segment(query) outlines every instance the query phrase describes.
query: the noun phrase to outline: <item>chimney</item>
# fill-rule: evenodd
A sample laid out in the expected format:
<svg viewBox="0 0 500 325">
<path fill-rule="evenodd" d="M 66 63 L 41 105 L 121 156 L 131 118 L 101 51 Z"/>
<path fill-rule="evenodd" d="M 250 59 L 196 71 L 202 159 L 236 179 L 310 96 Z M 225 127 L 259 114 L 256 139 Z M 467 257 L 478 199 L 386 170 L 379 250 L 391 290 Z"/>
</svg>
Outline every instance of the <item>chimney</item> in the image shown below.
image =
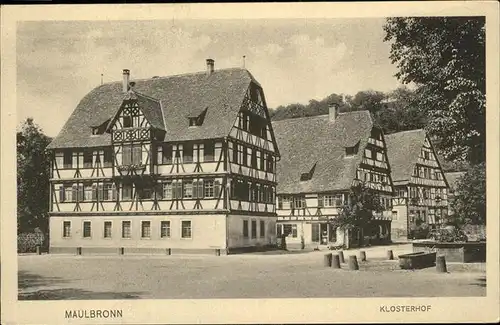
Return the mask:
<svg viewBox="0 0 500 325">
<path fill-rule="evenodd" d="M 130 70 L 126 69 L 123 69 L 123 81 L 122 85 L 123 93 L 127 93 L 129 89 L 129 88 Z"/>
<path fill-rule="evenodd" d="M 333 103 L 329 105 L 329 121 L 333 123 L 336 119 L 338 115 L 339 111 L 339 104 L 337 103 Z"/>
<path fill-rule="evenodd" d="M 206 59 L 207 69 L 207 75 L 211 75 L 214 71 L 214 60 L 212 59 Z"/>
</svg>

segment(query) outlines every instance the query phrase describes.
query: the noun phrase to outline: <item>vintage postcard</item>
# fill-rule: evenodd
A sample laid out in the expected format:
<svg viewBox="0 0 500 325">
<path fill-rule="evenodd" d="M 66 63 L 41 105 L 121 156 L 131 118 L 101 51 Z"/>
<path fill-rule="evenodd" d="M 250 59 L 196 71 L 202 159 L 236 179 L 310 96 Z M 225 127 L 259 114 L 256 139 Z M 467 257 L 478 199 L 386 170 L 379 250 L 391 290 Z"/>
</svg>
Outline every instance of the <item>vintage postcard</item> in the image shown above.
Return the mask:
<svg viewBox="0 0 500 325">
<path fill-rule="evenodd" d="M 1 256 L 2 324 L 326 323 L 403 322 L 494 322 L 499 320 L 498 200 L 499 96 L 499 13 L 497 2 L 326 3 L 15 6 L 2 6 L 2 65 Z"/>
</svg>

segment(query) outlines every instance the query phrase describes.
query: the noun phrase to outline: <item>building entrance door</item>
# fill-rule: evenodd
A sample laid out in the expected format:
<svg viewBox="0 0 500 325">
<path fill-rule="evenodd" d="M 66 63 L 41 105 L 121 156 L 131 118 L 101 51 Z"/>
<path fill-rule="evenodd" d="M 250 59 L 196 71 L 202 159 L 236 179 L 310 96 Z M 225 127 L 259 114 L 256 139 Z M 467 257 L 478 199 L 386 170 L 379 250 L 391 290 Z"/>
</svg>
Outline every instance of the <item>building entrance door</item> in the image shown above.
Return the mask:
<svg viewBox="0 0 500 325">
<path fill-rule="evenodd" d="M 329 229 L 328 224 L 324 223 L 320 224 L 320 236 L 321 234 L 320 241 L 321 245 L 326 245 L 328 244 L 329 234 Z"/>
</svg>

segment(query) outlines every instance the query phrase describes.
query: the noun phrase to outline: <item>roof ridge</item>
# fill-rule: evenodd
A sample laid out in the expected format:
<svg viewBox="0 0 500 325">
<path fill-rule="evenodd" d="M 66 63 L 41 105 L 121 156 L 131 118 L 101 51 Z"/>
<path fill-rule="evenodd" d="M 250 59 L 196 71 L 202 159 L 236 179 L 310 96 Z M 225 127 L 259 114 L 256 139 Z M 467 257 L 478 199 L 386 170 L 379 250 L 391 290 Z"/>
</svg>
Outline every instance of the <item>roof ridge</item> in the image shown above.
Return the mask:
<svg viewBox="0 0 500 325">
<path fill-rule="evenodd" d="M 177 74 L 162 76 L 156 76 L 147 78 L 131 79 L 130 80 L 131 82 L 140 81 L 144 81 L 156 79 L 164 79 L 176 77 L 180 77 L 192 75 L 197 75 L 204 74 L 207 72 L 203 70 L 201 71 L 192 72 L 186 73 Z M 235 70 L 233 71 L 240 70 L 245 71 L 249 73 L 251 78 L 254 79 L 253 77 L 247 69 L 243 68 L 231 67 L 233 68 L 229 68 L 219 69 L 214 70 L 214 73 L 224 71 Z M 113 81 L 109 81 L 104 83 L 98 86 L 100 86 L 114 84 L 123 82 L 120 80 L 117 80 Z"/>
<path fill-rule="evenodd" d="M 297 117 L 287 118 L 285 119 L 272 121 L 272 123 L 277 123 L 285 121 L 289 121 L 293 120 L 293 121 L 305 119 L 310 119 L 322 117 L 328 117 L 328 114 L 320 114 L 322 115 L 307 116 Z"/>
<path fill-rule="evenodd" d="M 399 134 L 404 133 L 418 132 L 421 131 L 426 132 L 425 129 L 421 128 L 417 129 L 414 129 L 401 131 L 388 134 L 383 135 L 385 136 L 385 137 Z"/>
<path fill-rule="evenodd" d="M 150 99 L 159 103 L 160 103 L 160 100 L 156 98 L 152 97 L 137 91 L 133 89 L 132 88 L 132 92 L 136 94 L 137 95 L 144 97 L 148 99 Z"/>
</svg>

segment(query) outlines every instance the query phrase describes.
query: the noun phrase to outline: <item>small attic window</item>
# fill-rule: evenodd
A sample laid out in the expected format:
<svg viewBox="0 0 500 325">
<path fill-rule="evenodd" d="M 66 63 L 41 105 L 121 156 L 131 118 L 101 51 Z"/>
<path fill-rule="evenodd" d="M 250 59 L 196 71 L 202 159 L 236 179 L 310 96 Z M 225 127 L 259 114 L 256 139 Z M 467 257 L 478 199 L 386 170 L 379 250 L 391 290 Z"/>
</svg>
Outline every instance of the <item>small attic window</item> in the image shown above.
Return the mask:
<svg viewBox="0 0 500 325">
<path fill-rule="evenodd" d="M 189 126 L 192 127 L 197 126 L 201 126 L 203 123 L 207 110 L 207 108 L 206 108 L 197 116 L 190 116 L 188 117 L 189 121 Z"/>
<path fill-rule="evenodd" d="M 97 135 L 104 134 L 108 125 L 110 121 L 110 119 L 109 119 L 105 121 L 100 125 L 92 127 L 92 135 Z"/>
<path fill-rule="evenodd" d="M 301 174 L 300 179 L 300 181 L 307 181 L 311 179 L 312 179 L 316 165 L 316 162 L 312 167 L 310 171 L 306 172 Z"/>
<path fill-rule="evenodd" d="M 359 149 L 359 141 L 353 146 L 349 147 L 345 147 L 345 153 L 346 157 L 353 156 L 357 154 Z"/>
</svg>

